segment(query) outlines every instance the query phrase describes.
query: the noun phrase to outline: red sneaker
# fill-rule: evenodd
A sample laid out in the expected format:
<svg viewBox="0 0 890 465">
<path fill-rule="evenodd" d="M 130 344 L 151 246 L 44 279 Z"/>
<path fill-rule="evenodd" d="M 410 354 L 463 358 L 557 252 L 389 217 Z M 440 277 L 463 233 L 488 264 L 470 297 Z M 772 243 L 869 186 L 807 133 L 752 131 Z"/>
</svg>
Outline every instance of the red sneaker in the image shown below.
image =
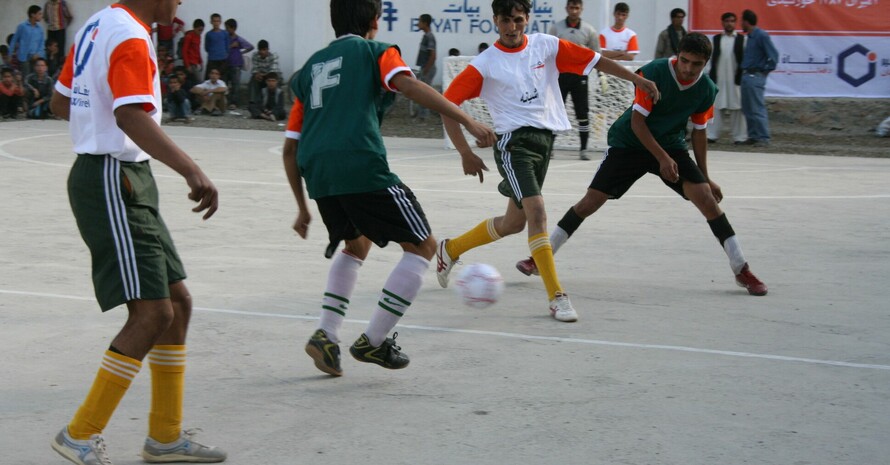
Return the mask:
<svg viewBox="0 0 890 465">
<path fill-rule="evenodd" d="M 516 263 L 516 267 L 519 271 L 527 276 L 533 275 L 540 275 L 533 257 L 529 257 L 528 259 L 522 260 Z"/>
<path fill-rule="evenodd" d="M 766 285 L 762 282 L 751 272 L 747 263 L 746 263 L 740 273 L 736 275 L 736 282 L 738 286 L 748 289 L 749 294 L 756 296 L 762 296 L 766 295 L 768 290 Z"/>
</svg>

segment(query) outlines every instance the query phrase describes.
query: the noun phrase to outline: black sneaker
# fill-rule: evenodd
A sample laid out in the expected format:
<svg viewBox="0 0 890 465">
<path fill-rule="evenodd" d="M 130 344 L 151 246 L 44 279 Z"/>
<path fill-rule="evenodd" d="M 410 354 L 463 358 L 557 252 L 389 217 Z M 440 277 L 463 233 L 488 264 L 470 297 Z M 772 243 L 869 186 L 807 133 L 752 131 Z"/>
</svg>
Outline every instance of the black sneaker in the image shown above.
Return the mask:
<svg viewBox="0 0 890 465">
<path fill-rule="evenodd" d="M 314 361 L 317 368 L 324 372 L 334 376 L 342 376 L 342 371 L 340 364 L 340 350 L 337 344 L 329 340 L 325 331 L 321 329 L 317 329 L 305 346 L 305 351 Z"/>
<path fill-rule="evenodd" d="M 361 335 L 350 348 L 350 352 L 355 359 L 362 362 L 370 363 L 374 363 L 389 369 L 400 369 L 406 367 L 410 361 L 407 355 L 400 352 L 401 348 L 395 344 L 395 340 L 398 334 L 396 331 L 392 338 L 388 338 L 378 347 L 373 347 L 365 334 Z"/>
</svg>

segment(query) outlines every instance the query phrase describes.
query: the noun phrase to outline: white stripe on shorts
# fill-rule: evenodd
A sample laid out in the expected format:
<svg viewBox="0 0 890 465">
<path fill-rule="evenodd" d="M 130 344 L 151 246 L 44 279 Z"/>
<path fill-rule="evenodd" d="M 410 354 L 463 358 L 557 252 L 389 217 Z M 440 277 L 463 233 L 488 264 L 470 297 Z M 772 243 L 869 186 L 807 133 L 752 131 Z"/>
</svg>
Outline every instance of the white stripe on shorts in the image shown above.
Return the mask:
<svg viewBox="0 0 890 465">
<path fill-rule="evenodd" d="M 415 210 L 413 205 L 407 197 L 406 192 L 398 186 L 391 186 L 388 189 L 405 219 L 409 225 L 413 233 L 422 241 L 426 239 L 430 234 L 423 221 L 419 213 Z"/>
<path fill-rule="evenodd" d="M 120 190 L 120 161 L 106 154 L 105 158 L 104 175 L 106 205 L 119 264 L 124 291 L 125 301 L 135 300 L 141 298 L 141 293 L 133 243 L 126 215 L 126 210 Z"/>
<path fill-rule="evenodd" d="M 522 201 L 523 194 L 520 188 L 515 172 L 512 167 L 512 154 L 506 150 L 508 143 L 512 136 L 512 133 L 505 133 L 502 137 L 501 141 L 498 144 L 498 148 L 501 152 L 502 164 L 507 176 L 507 180 L 510 184 L 515 196 L 518 201 Z"/>
</svg>

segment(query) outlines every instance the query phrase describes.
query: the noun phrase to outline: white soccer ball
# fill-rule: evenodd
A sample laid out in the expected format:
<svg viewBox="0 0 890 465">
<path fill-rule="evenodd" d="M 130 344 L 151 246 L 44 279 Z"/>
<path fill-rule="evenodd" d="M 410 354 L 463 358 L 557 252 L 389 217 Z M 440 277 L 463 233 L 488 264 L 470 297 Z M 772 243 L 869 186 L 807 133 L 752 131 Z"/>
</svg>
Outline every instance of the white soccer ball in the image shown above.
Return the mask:
<svg viewBox="0 0 890 465">
<path fill-rule="evenodd" d="M 463 303 L 468 306 L 475 308 L 485 308 L 497 302 L 504 289 L 504 280 L 498 271 L 491 265 L 476 263 L 465 267 L 460 271 L 456 279 L 454 288 Z"/>
</svg>

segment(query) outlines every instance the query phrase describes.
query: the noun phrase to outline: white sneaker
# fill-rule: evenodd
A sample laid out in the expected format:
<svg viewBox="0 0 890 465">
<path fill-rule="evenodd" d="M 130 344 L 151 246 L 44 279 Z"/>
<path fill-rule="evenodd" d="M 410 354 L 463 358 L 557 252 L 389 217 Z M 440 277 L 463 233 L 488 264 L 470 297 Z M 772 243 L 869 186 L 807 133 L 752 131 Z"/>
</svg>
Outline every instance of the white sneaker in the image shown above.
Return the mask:
<svg viewBox="0 0 890 465">
<path fill-rule="evenodd" d="M 571 303 L 567 294 L 561 293 L 557 293 L 554 299 L 550 301 L 550 313 L 556 320 L 564 322 L 576 322 L 578 319 L 578 315 Z"/>
<path fill-rule="evenodd" d="M 227 459 L 227 454 L 215 446 L 207 446 L 196 442 L 193 438 L 201 429 L 190 429 L 181 432 L 179 439 L 170 443 L 161 443 L 147 436 L 142 453 L 143 460 L 150 463 L 179 462 L 198 462 L 202 463 L 221 462 Z"/>
<path fill-rule="evenodd" d="M 437 257 L 437 278 L 439 283 L 442 288 L 447 288 L 449 279 L 449 274 L 455 262 L 449 255 L 445 246 L 448 240 L 449 239 L 443 239 L 438 244 L 436 255 Z"/>
<path fill-rule="evenodd" d="M 51 444 L 52 448 L 62 456 L 72 462 L 79 465 L 113 465 L 106 452 L 106 448 L 103 436 L 97 434 L 92 436 L 87 440 L 75 440 L 69 435 L 67 425 L 57 435 Z"/>
</svg>

